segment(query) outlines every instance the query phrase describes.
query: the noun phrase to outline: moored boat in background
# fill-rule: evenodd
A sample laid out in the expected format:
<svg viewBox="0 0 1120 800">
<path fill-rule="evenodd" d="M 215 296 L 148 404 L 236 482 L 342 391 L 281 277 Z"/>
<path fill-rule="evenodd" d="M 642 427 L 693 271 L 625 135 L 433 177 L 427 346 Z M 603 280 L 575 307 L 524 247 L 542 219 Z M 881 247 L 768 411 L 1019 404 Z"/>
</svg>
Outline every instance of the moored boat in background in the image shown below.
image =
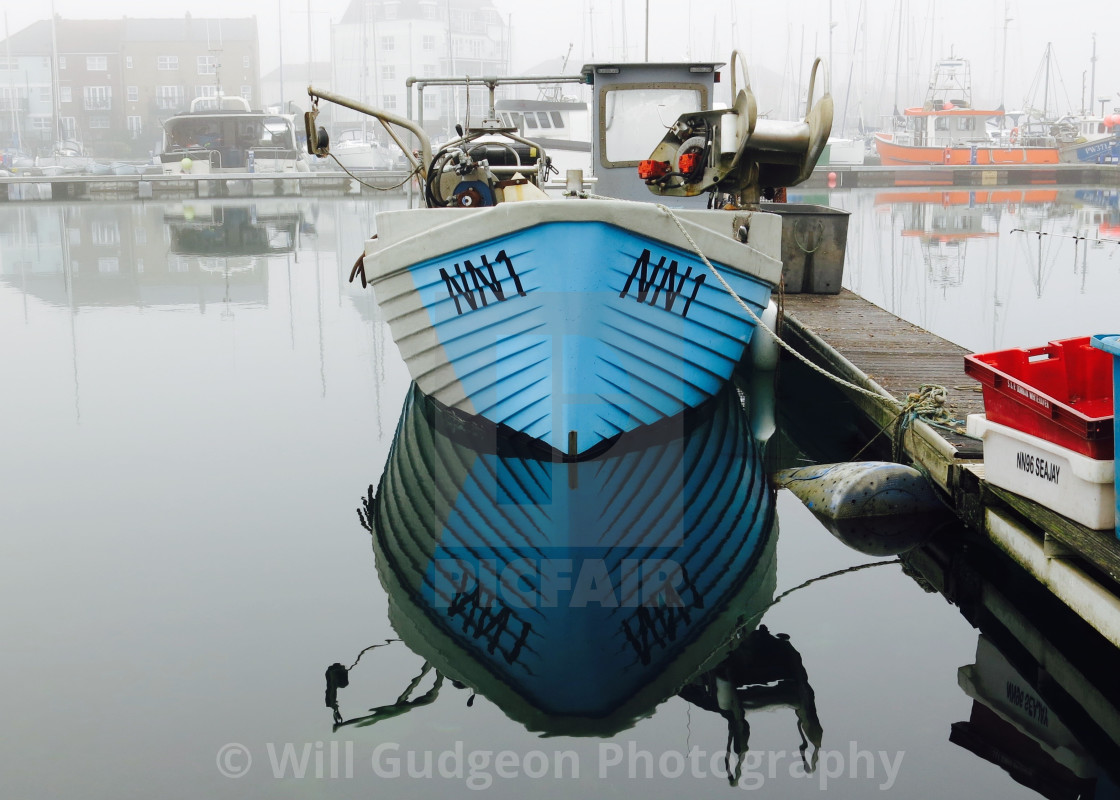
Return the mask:
<svg viewBox="0 0 1120 800">
<path fill-rule="evenodd" d="M 970 67 L 968 60 L 953 58 L 937 62 L 923 106 L 905 109 L 901 126 L 894 131 L 875 133 L 876 148 L 883 166 L 940 165 L 989 165 L 994 166 L 1055 164 L 1059 162 L 1059 152 L 1056 140 L 1029 141 L 1018 127 L 1011 128 L 1006 137 L 989 135 L 989 120 L 1001 120 L 1005 115 L 1003 109 L 977 109 L 972 106 Z"/>
<path fill-rule="evenodd" d="M 196 97 L 187 113 L 174 116 L 164 122 L 163 150 L 157 157 L 164 174 L 260 173 L 306 172 L 309 168 L 306 159 L 298 148 L 293 116 L 251 110 L 247 101 L 238 96 Z"/>
</svg>

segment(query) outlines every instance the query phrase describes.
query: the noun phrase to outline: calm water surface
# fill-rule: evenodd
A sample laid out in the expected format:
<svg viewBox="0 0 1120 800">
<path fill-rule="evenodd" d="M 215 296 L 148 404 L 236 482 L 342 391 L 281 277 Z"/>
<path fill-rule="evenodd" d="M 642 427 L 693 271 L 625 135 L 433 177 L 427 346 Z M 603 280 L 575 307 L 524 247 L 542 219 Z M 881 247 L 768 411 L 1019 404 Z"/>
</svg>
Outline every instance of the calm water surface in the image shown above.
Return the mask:
<svg viewBox="0 0 1120 800">
<path fill-rule="evenodd" d="M 292 198 L 244 202 L 0 204 L 0 520 L 0 581 L 4 739 L 0 762 L 5 796 L 110 798 L 444 796 L 544 797 L 729 795 L 744 789 L 761 796 L 1031 797 L 1035 786 L 1091 787 L 1114 740 L 1090 725 L 1072 723 L 1035 755 L 1022 756 L 1022 732 L 983 719 L 987 706 L 958 672 L 975 663 L 999 676 L 995 700 L 1016 680 L 1037 720 L 1029 676 L 1015 676 L 996 634 L 982 636 L 943 595 L 927 591 L 872 539 L 858 552 L 830 533 L 788 492 L 775 497 L 777 523 L 747 568 L 754 614 L 737 651 L 756 676 L 741 695 L 746 717 L 719 710 L 736 665 L 682 648 L 663 669 L 706 668 L 689 693 L 670 681 L 628 720 L 599 736 L 568 736 L 546 718 L 528 726 L 510 718 L 511 694 L 492 687 L 476 696 L 435 673 L 470 659 L 446 643 L 422 658 L 415 631 L 394 631 L 385 581 L 356 509 L 382 477 L 410 381 L 369 293 L 346 280 L 379 211 L 399 200 Z M 834 194 L 830 203 L 853 210 L 847 285 L 894 312 L 974 350 L 1016 346 L 1114 329 L 1120 280 L 1114 245 L 1043 238 L 1009 231 L 1032 226 L 1063 236 L 1119 224 L 1114 193 L 1060 191 L 1037 202 L 957 203 L 872 193 Z M 410 638 L 365 652 L 337 697 L 346 720 L 380 709 L 375 725 L 334 729 L 324 698 L 324 669 L 400 635 Z M 556 674 L 555 696 L 589 696 L 625 668 L 604 649 L 600 674 Z M 785 665 L 766 674 L 747 636 L 760 621 Z M 696 635 L 727 641 L 735 629 L 708 608 L 693 621 Z M 738 789 L 722 775 L 732 730 L 744 757 Z M 787 431 L 770 438 L 769 463 L 798 463 Z M 1067 771 L 1026 780 L 1009 765 L 1048 760 Z M 767 608 L 770 599 L 813 578 L 874 562 L 892 562 L 812 583 Z M 433 488 L 420 485 L 396 498 L 403 509 L 431 501 Z M 1097 797 L 1116 796 L 1110 778 L 1100 776 Z M 440 474 L 452 473 L 446 452 L 431 462 Z M 1060 723 L 1057 710 L 1046 708 L 1048 731 Z"/>
</svg>

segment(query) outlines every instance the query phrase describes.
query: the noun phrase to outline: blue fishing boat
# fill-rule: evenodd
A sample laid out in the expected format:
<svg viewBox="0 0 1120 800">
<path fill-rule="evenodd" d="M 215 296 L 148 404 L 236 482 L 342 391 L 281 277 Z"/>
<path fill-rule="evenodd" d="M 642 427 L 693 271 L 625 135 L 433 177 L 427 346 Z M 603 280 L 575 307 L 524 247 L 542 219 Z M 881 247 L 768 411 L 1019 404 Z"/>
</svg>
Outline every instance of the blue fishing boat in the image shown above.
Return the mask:
<svg viewBox="0 0 1120 800">
<path fill-rule="evenodd" d="M 605 454 L 578 462 L 562 462 L 537 440 L 447 408 L 414 388 L 408 398 L 379 487 L 367 502 L 363 517 L 372 534 L 378 573 L 390 599 L 390 620 L 403 641 L 440 673 L 489 697 L 510 716 L 534 730 L 568 734 L 606 733 L 626 728 L 719 661 L 738 640 L 731 634 L 753 630 L 774 597 L 776 524 L 774 495 L 738 391 L 733 386 L 681 417 L 625 434 Z"/>
<path fill-rule="evenodd" d="M 543 148 L 503 124 L 493 106 L 498 79 L 489 79 L 491 116 L 432 156 L 425 132 L 414 122 L 310 88 L 311 96 L 346 105 L 408 129 L 420 143 L 419 156 L 405 150 L 423 181 L 426 207 L 377 214 L 376 232 L 356 270 L 371 287 L 413 378 L 421 390 L 444 405 L 529 435 L 571 458 L 587 454 L 622 433 L 678 415 L 717 393 L 745 355 L 782 273 L 782 218 L 757 204 L 764 193 L 803 181 L 810 174 L 831 129 L 832 105 L 826 90 L 801 122 L 761 120 L 744 70 L 742 88 L 737 87 L 735 54 L 732 58 L 732 108 L 711 110 L 717 64 L 587 65 L 578 80 L 595 88 L 593 160 L 597 195 L 585 193 L 580 175 L 563 197 L 549 197 L 543 190 L 551 162 Z M 307 134 L 311 152 L 329 153 L 329 144 L 314 123 L 317 109 L 307 114 Z M 639 190 L 648 202 L 630 202 Z M 668 112 L 671 126 L 658 122 Z"/>
</svg>

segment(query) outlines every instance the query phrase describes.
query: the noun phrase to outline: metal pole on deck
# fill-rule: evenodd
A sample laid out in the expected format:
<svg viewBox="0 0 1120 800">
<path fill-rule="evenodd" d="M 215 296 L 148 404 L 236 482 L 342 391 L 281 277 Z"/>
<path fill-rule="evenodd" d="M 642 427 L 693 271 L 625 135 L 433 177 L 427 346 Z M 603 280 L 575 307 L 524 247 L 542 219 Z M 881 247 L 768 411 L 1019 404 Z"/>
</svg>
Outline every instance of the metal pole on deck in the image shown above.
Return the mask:
<svg viewBox="0 0 1120 800">
<path fill-rule="evenodd" d="M 649 0 L 646 0 L 645 5 L 645 38 L 644 59 L 647 63 L 649 60 Z"/>
</svg>

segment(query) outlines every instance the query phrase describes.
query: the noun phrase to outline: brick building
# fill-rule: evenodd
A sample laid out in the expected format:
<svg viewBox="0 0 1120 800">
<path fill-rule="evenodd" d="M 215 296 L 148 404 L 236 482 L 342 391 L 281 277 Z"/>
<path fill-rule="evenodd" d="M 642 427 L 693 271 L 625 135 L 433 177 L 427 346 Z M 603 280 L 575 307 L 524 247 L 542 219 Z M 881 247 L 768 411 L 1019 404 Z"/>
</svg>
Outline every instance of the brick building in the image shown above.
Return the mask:
<svg viewBox="0 0 1120 800">
<path fill-rule="evenodd" d="M 194 19 L 189 14 L 182 18 L 159 19 L 73 20 L 58 18 L 36 22 L 0 43 L 0 54 L 7 69 L 0 72 L 0 105 L 10 113 L 0 113 L 0 130 L 5 132 L 4 146 L 14 146 L 17 138 L 26 152 L 48 152 L 56 140 L 68 139 L 82 143 L 90 154 L 105 156 L 144 156 L 157 146 L 161 135 L 160 120 L 187 109 L 192 99 L 219 94 L 239 94 L 254 104 L 260 103 L 259 55 L 256 19 Z M 57 51 L 57 63 L 52 75 L 50 63 L 51 50 Z"/>
</svg>

